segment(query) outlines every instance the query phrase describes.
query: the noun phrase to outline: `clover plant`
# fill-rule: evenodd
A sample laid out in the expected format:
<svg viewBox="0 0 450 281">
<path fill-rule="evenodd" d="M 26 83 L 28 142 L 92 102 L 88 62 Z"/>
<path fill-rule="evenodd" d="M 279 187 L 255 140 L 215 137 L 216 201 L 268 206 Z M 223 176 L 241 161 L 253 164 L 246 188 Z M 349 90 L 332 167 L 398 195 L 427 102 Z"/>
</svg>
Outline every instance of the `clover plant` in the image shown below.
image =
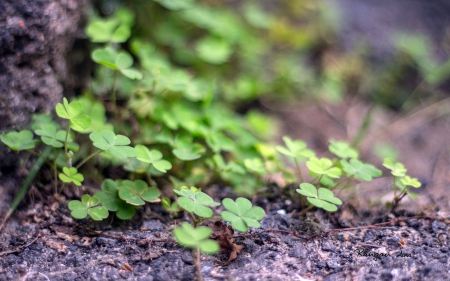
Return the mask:
<svg viewBox="0 0 450 281">
<path fill-rule="evenodd" d="M 222 219 L 226 221 L 231 222 L 232 227 L 236 230 L 243 232 L 247 231 L 249 227 L 260 228 L 260 225 L 258 221 L 263 219 L 265 214 L 263 209 L 260 207 L 252 207 L 251 203 L 248 199 L 244 198 L 238 198 L 234 201 L 228 198 L 224 198 L 222 202 L 223 206 L 228 210 L 221 213 Z"/>
<path fill-rule="evenodd" d="M 87 195 L 83 195 L 81 201 L 77 200 L 71 201 L 68 206 L 71 211 L 71 215 L 75 218 L 82 219 L 88 215 L 94 220 L 98 221 L 108 217 L 108 210 L 103 206 L 97 206 L 100 202 L 99 198 L 90 196 L 86 194 Z"/>
<path fill-rule="evenodd" d="M 68 167 L 64 167 L 63 169 L 63 173 L 61 173 L 60 172 L 59 177 L 63 182 L 68 183 L 73 182 L 75 185 L 80 186 L 84 179 L 84 176 L 78 172 L 77 168 L 73 167 L 69 168 Z"/>
<path fill-rule="evenodd" d="M 333 192 L 326 188 L 321 187 L 317 189 L 315 186 L 309 183 L 300 183 L 300 189 L 295 190 L 300 194 L 306 196 L 308 201 L 315 206 L 321 208 L 325 209 L 326 211 L 333 212 L 337 210 L 337 205 L 341 205 L 342 201 L 338 198 L 334 196 Z"/>
<path fill-rule="evenodd" d="M 39 140 L 35 140 L 32 132 L 27 130 L 21 130 L 23 131 L 15 132 L 17 131 L 12 131 L 6 134 L 2 134 L 1 137 L 2 142 L 7 145 L 10 149 L 19 151 L 22 150 L 26 150 L 34 148 L 39 142 Z"/>
</svg>

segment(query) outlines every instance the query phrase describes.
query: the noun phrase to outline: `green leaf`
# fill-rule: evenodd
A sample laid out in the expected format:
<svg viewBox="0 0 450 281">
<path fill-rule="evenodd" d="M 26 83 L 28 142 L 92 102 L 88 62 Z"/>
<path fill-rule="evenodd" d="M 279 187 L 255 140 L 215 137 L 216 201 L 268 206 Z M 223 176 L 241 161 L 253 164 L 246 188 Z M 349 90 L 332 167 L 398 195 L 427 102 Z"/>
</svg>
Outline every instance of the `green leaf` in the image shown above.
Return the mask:
<svg viewBox="0 0 450 281">
<path fill-rule="evenodd" d="M 47 124 L 42 126 L 41 129 L 36 130 L 35 133 L 40 136 L 41 136 L 42 141 L 46 144 L 52 146 L 56 148 L 60 148 L 64 146 L 64 144 L 67 132 L 63 130 L 59 130 L 58 133 L 55 126 L 51 124 Z M 72 142 L 72 137 L 68 136 L 67 142 L 70 143 Z"/>
<path fill-rule="evenodd" d="M 202 145 L 195 143 L 187 144 L 189 143 L 184 143 L 181 145 L 176 146 L 172 151 L 175 156 L 181 160 L 185 161 L 189 161 L 197 159 L 199 159 L 201 156 L 205 151 L 204 147 Z"/>
<path fill-rule="evenodd" d="M 284 135 L 283 139 L 284 143 L 285 143 L 286 147 L 280 146 L 276 146 L 276 148 L 275 148 L 278 152 L 290 157 L 292 157 L 296 159 L 302 159 L 314 157 L 315 155 L 313 151 L 309 149 L 307 149 L 307 145 L 305 142 L 298 140 L 294 141 L 290 138 Z"/>
<path fill-rule="evenodd" d="M 33 139 L 33 133 L 27 130 L 23 130 L 19 132 L 14 131 L 10 132 L 7 134 L 2 134 L 0 137 L 3 143 L 13 150 L 25 150 L 34 148 L 39 142 L 38 140 Z"/>
<path fill-rule="evenodd" d="M 325 188 L 320 188 L 318 189 L 313 185 L 309 183 L 300 183 L 300 189 L 295 190 L 300 194 L 306 196 L 308 201 L 315 206 L 321 208 L 325 209 L 326 211 L 333 212 L 337 210 L 337 206 L 342 204 L 341 200 L 334 196 L 333 192 Z"/>
<path fill-rule="evenodd" d="M 201 217 L 208 218 L 212 216 L 213 212 L 209 207 L 219 206 L 221 203 L 214 202 L 212 198 L 208 195 L 200 191 L 195 193 L 194 191 L 190 189 L 174 190 L 175 193 L 180 196 L 177 201 L 180 206 L 188 212 L 192 212 Z M 181 188 L 187 188 L 186 186 Z"/>
<path fill-rule="evenodd" d="M 141 180 L 132 181 L 128 180 L 124 180 L 119 187 L 119 197 L 123 200 L 129 204 L 137 206 L 145 204 L 145 201 L 148 202 L 156 201 L 160 194 L 158 189 L 153 187 L 148 187 L 147 183 Z"/>
<path fill-rule="evenodd" d="M 201 252 L 208 254 L 213 254 L 219 252 L 219 244 L 215 241 L 207 238 L 211 235 L 212 229 L 208 227 L 202 226 L 195 228 L 187 223 L 183 223 L 181 226 L 174 229 L 174 234 L 175 238 L 180 245 L 192 249 L 199 248 Z"/>
<path fill-rule="evenodd" d="M 156 2 L 157 2 L 164 7 L 170 10 L 174 10 L 175 11 L 180 10 L 187 9 L 193 6 L 194 2 L 194 0 L 152 0 Z"/>
<path fill-rule="evenodd" d="M 384 166 L 390 170 L 391 170 L 392 175 L 396 176 L 397 177 L 404 177 L 406 174 L 407 170 L 402 163 L 399 162 L 395 163 L 394 162 L 392 158 L 385 158 L 383 163 L 383 167 Z"/>
<path fill-rule="evenodd" d="M 232 47 L 229 43 L 223 39 L 218 38 L 214 37 L 207 37 L 202 39 L 197 43 L 196 48 L 197 53 L 200 59 L 206 62 L 213 64 L 221 64 L 226 62 L 233 52 Z"/>
<path fill-rule="evenodd" d="M 371 181 L 373 177 L 378 177 L 382 175 L 382 171 L 376 168 L 372 165 L 364 163 L 356 159 L 350 159 L 349 162 L 343 158 L 340 162 L 342 166 L 342 168 L 347 174 L 356 176 L 358 178 L 365 181 Z"/>
<path fill-rule="evenodd" d="M 134 148 L 136 149 L 137 156 L 136 156 L 138 160 L 150 164 L 157 170 L 163 173 L 167 172 L 168 169 L 169 171 L 172 167 L 171 163 L 166 160 L 162 159 L 162 153 L 158 150 L 152 149 L 154 150 L 149 150 L 146 146 L 140 145 L 138 145 Z"/>
<path fill-rule="evenodd" d="M 83 113 L 83 105 L 77 101 L 73 101 L 69 104 L 67 99 L 63 97 L 63 104 L 59 103 L 56 106 L 56 112 L 59 117 L 70 120 L 71 127 L 74 123 L 76 126 L 71 128 L 75 130 L 79 127 L 83 129 L 88 129 L 91 124 L 91 118 Z"/>
<path fill-rule="evenodd" d="M 244 162 L 245 167 L 250 171 L 256 174 L 261 175 L 265 174 L 266 172 L 264 165 L 264 164 L 260 158 L 255 158 L 251 159 L 245 159 Z"/>
<path fill-rule="evenodd" d="M 89 214 L 92 219 L 98 221 L 108 217 L 108 211 L 105 207 L 101 206 L 96 206 L 100 202 L 99 198 L 90 196 L 86 194 L 82 196 L 82 201 L 74 200 L 70 202 L 68 206 L 71 211 L 71 215 L 75 218 L 79 219 L 83 219 Z"/>
<path fill-rule="evenodd" d="M 341 141 L 330 140 L 329 151 L 334 154 L 340 158 L 344 159 L 351 158 L 358 158 L 358 152 L 354 149 L 350 147 L 348 143 Z"/>
<path fill-rule="evenodd" d="M 104 180 L 101 187 L 103 191 L 96 192 L 94 195 L 95 197 L 99 198 L 100 202 L 104 207 L 110 211 L 117 211 L 119 210 L 119 206 L 118 189 L 118 183 L 110 179 L 105 179 L 107 180 Z"/>
<path fill-rule="evenodd" d="M 321 158 L 319 159 L 315 157 L 311 157 L 309 161 L 306 162 L 306 165 L 310 171 L 316 173 L 314 174 L 322 175 L 326 175 L 332 178 L 339 178 L 342 172 L 339 168 L 335 167 L 331 167 L 334 165 L 333 164 L 330 159 L 326 158 Z"/>
<path fill-rule="evenodd" d="M 232 227 L 236 230 L 243 232 L 247 231 L 249 227 L 260 228 L 260 225 L 258 221 L 263 219 L 265 214 L 263 209 L 260 207 L 252 207 L 251 203 L 247 198 L 236 198 L 236 202 L 226 197 L 222 202 L 223 206 L 229 211 L 224 211 L 220 214 L 225 221 L 231 222 Z"/>
<path fill-rule="evenodd" d="M 93 21 L 87 26 L 86 30 L 86 34 L 90 37 L 92 42 L 97 43 L 102 43 L 109 42 L 111 39 L 113 33 L 119 23 L 116 19 L 110 19 L 108 20 L 97 20 Z M 113 41 L 117 43 L 125 42 L 127 38 L 126 37 L 125 41 Z M 123 39 L 123 36 L 122 38 L 119 39 Z"/>
<path fill-rule="evenodd" d="M 411 177 L 407 175 L 400 179 L 401 183 L 405 186 L 411 186 L 415 188 L 417 188 L 421 187 L 421 183 L 419 182 L 417 178 L 411 178 Z"/>
<path fill-rule="evenodd" d="M 125 136 L 121 135 L 115 135 L 114 131 L 106 130 L 102 130 L 101 134 L 94 132 L 90 134 L 90 138 L 93 142 L 93 145 L 102 150 L 111 152 L 115 156 L 120 159 L 121 158 L 132 157 L 136 157 L 136 152 L 135 148 L 128 146 L 131 142 L 129 138 Z"/>
<path fill-rule="evenodd" d="M 63 182 L 68 183 L 72 182 L 76 185 L 79 186 L 81 186 L 82 181 L 84 180 L 84 176 L 82 174 L 78 173 L 78 170 L 74 167 L 70 168 L 66 167 L 63 167 L 63 173 L 61 173 L 60 172 L 59 177 Z"/>
</svg>

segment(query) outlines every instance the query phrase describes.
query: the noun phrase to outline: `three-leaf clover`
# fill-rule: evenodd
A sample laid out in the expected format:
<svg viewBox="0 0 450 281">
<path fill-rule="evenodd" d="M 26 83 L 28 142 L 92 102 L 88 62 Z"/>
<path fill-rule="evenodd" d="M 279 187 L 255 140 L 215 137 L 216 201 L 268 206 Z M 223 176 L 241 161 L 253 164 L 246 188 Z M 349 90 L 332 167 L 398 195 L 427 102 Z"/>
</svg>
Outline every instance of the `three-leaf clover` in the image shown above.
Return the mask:
<svg viewBox="0 0 450 281">
<path fill-rule="evenodd" d="M 130 27 L 134 21 L 132 13 L 124 9 L 122 9 L 116 12 L 117 17 L 118 15 L 119 20 L 115 18 L 106 20 L 102 19 L 95 20 L 90 23 L 86 29 L 86 34 L 90 37 L 92 42 L 99 43 L 113 42 L 114 43 L 122 43 L 127 41 L 131 34 Z"/>
<path fill-rule="evenodd" d="M 260 158 L 255 158 L 251 159 L 245 159 L 244 162 L 245 167 L 250 171 L 256 174 L 261 175 L 266 173 L 266 171 L 264 165 L 264 164 Z"/>
<path fill-rule="evenodd" d="M 75 185 L 80 186 L 81 186 L 82 181 L 84 180 L 84 176 L 78 172 L 77 168 L 73 167 L 72 168 L 64 167 L 63 168 L 63 173 L 61 173 L 60 172 L 59 177 L 63 182 L 68 183 L 73 182 Z"/>
<path fill-rule="evenodd" d="M 347 143 L 343 141 L 340 141 L 330 140 L 329 151 L 334 154 L 340 158 L 344 159 L 351 158 L 358 158 L 358 152 Z"/>
<path fill-rule="evenodd" d="M 284 155 L 298 159 L 310 158 L 315 156 L 314 152 L 312 150 L 308 149 L 307 150 L 307 145 L 305 142 L 298 140 L 294 141 L 293 140 L 287 136 L 283 136 L 283 140 L 285 143 L 286 147 L 280 146 L 276 146 L 276 150 Z"/>
<path fill-rule="evenodd" d="M 384 166 L 390 170 L 391 170 L 392 175 L 396 176 L 397 177 L 404 177 L 406 174 L 407 170 L 402 163 L 398 162 L 396 164 L 392 158 L 385 158 L 383 163 L 383 167 Z"/>
<path fill-rule="evenodd" d="M 115 211 L 115 215 L 120 219 L 125 220 L 129 219 L 133 217 L 136 211 L 136 206 L 128 204 L 124 201 L 118 197 L 118 186 L 121 184 L 117 181 L 114 181 L 110 179 L 107 179 L 103 182 L 101 187 L 103 191 L 95 192 L 94 196 L 99 198 L 102 205 L 110 211 Z"/>
<path fill-rule="evenodd" d="M 320 188 L 318 189 L 313 185 L 309 183 L 300 183 L 300 189 L 295 190 L 300 194 L 306 196 L 308 201 L 312 204 L 318 207 L 327 210 L 325 211 L 333 212 L 337 210 L 337 206 L 342 204 L 341 200 L 334 196 L 333 192 L 325 188 Z"/>
<path fill-rule="evenodd" d="M 109 214 L 107 209 L 102 206 L 97 206 L 100 202 L 99 198 L 95 197 L 96 196 L 92 197 L 86 194 L 82 196 L 82 201 L 77 200 L 73 200 L 69 203 L 68 207 L 72 212 L 71 213 L 72 217 L 79 219 L 83 219 L 89 214 L 92 219 L 98 221 L 108 217 Z"/>
<path fill-rule="evenodd" d="M 102 150 L 112 152 L 110 153 L 119 158 L 134 157 L 136 156 L 136 152 L 135 148 L 128 146 L 131 142 L 129 138 L 125 136 L 121 135 L 116 135 L 113 131 L 107 130 L 102 130 L 101 134 L 96 132 L 90 133 L 90 138 L 93 142 L 93 145 Z"/>
<path fill-rule="evenodd" d="M 401 183 L 405 186 L 411 186 L 415 188 L 419 188 L 421 185 L 417 178 L 411 178 L 411 177 L 407 175 L 400 179 Z"/>
<path fill-rule="evenodd" d="M 141 180 L 132 181 L 128 180 L 124 180 L 119 187 L 119 197 L 123 200 L 129 204 L 137 206 L 146 204 L 144 202 L 151 202 L 157 200 L 160 194 L 158 189 L 153 187 L 148 187 L 147 183 Z"/>
<path fill-rule="evenodd" d="M 64 119 L 68 119 L 70 121 L 71 129 L 78 130 L 79 128 L 86 129 L 91 125 L 91 118 L 87 115 L 83 113 L 83 105 L 77 101 L 73 101 L 69 104 L 67 99 L 63 97 L 63 104 L 59 103 L 56 106 L 56 112 L 58 116 Z"/>
<path fill-rule="evenodd" d="M 321 158 L 319 159 L 315 157 L 311 157 L 309 161 L 306 162 L 306 165 L 310 171 L 320 175 L 325 175 L 332 178 L 339 178 L 342 172 L 339 168 L 335 167 L 331 167 L 333 166 L 333 164 L 330 159 L 326 158 Z"/>
<path fill-rule="evenodd" d="M 32 131 L 25 130 L 18 132 L 14 131 L 10 132 L 7 134 L 2 134 L 0 137 L 3 143 L 7 145 L 10 149 L 15 150 L 25 150 L 34 148 L 39 142 L 39 140 L 37 140 L 33 139 L 33 135 Z"/>
<path fill-rule="evenodd" d="M 171 163 L 169 161 L 162 159 L 162 154 L 159 150 L 153 149 L 154 150 L 149 150 L 146 146 L 140 145 L 138 145 L 135 147 L 137 155 L 136 158 L 140 161 L 151 164 L 155 169 L 159 171 L 164 173 L 171 169 L 172 167 Z"/>
<path fill-rule="evenodd" d="M 105 48 L 97 49 L 92 52 L 92 59 L 96 62 L 107 67 L 120 72 L 125 76 L 131 79 L 135 79 L 139 80 L 143 77 L 142 73 L 138 70 L 131 67 L 133 64 L 133 59 L 131 55 L 125 51 L 116 52 L 112 47 L 107 47 Z"/>
<path fill-rule="evenodd" d="M 260 207 L 252 207 L 251 203 L 248 199 L 244 198 L 237 198 L 235 203 L 232 199 L 226 198 L 222 201 L 223 206 L 229 211 L 224 211 L 220 214 L 225 221 L 231 222 L 232 227 L 236 230 L 243 232 L 247 231 L 249 227 L 260 228 L 259 220 L 263 219 L 265 214 L 263 209 Z"/>
<path fill-rule="evenodd" d="M 344 171 L 348 174 L 350 175 L 354 175 L 358 178 L 365 181 L 371 181 L 373 177 L 377 177 L 381 176 L 382 172 L 378 169 L 376 168 L 372 165 L 364 163 L 356 159 L 351 159 L 348 161 L 344 159 L 343 158 L 340 162 Z"/>
<path fill-rule="evenodd" d="M 177 145 L 172 151 L 175 156 L 180 159 L 184 161 L 189 161 L 197 159 L 199 159 L 204 152 L 205 150 L 203 146 L 197 143 L 193 143 L 189 144 L 187 143 L 184 143 Z"/>
<path fill-rule="evenodd" d="M 212 216 L 213 212 L 209 207 L 219 206 L 221 203 L 214 202 L 212 198 L 208 195 L 200 191 L 196 192 L 191 189 L 174 190 L 175 193 L 180 196 L 177 200 L 180 207 L 189 212 L 192 212 L 201 217 L 208 218 Z M 186 186 L 181 188 L 187 188 Z"/>
<path fill-rule="evenodd" d="M 66 136 L 67 132 L 63 130 L 61 130 L 57 131 L 57 129 L 54 125 L 50 124 L 44 124 L 46 125 L 42 125 L 41 129 L 36 130 L 35 133 L 40 136 L 41 136 L 42 141 L 46 144 L 52 146 L 56 148 L 60 148 L 64 146 L 64 142 L 66 141 Z M 68 147 L 77 148 L 77 145 L 74 144 L 72 139 L 69 134 L 68 138 L 67 136 Z"/>
<path fill-rule="evenodd" d="M 208 254 L 213 254 L 218 252 L 219 248 L 219 244 L 215 241 L 211 239 L 207 239 L 212 233 L 212 229 L 208 227 L 202 226 L 195 228 L 187 223 L 183 223 L 181 226 L 174 229 L 174 235 L 178 243 L 184 247 L 196 249 L 197 247 L 202 252 Z"/>
</svg>

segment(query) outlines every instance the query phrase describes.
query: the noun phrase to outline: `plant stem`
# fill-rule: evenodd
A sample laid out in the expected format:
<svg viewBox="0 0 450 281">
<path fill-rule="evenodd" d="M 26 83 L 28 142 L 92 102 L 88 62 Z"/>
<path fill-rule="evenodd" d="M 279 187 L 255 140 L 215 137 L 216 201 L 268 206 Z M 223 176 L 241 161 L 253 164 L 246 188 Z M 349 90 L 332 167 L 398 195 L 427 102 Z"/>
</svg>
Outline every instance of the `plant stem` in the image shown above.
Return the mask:
<svg viewBox="0 0 450 281">
<path fill-rule="evenodd" d="M 57 180 L 58 182 L 57 173 L 57 165 L 56 161 L 57 161 L 56 149 L 54 147 L 53 151 L 54 155 L 54 162 L 53 166 L 54 174 L 54 194 L 58 193 L 57 192 Z"/>
<path fill-rule="evenodd" d="M 394 199 L 395 201 L 397 199 L 396 192 L 397 194 L 396 189 L 397 191 L 396 184 L 396 178 L 394 175 L 393 179 L 393 183 L 394 193 Z"/>
<path fill-rule="evenodd" d="M 196 253 L 196 259 L 195 264 L 197 269 L 199 281 L 203 281 L 201 269 L 200 258 L 200 252 L 199 247 L 196 247 L 195 251 Z"/>
<path fill-rule="evenodd" d="M 300 168 L 298 162 L 296 158 L 294 158 L 294 161 L 296 166 L 299 173 L 300 179 L 300 183 L 303 183 L 304 181 L 304 179 Z"/>
<path fill-rule="evenodd" d="M 119 124 L 117 107 L 116 100 L 116 84 L 118 73 L 118 71 L 116 70 L 114 71 L 113 86 L 112 93 L 111 97 L 113 105 L 113 110 L 114 118 L 116 122 L 116 124 Z"/>
<path fill-rule="evenodd" d="M 70 131 L 70 122 L 68 126 L 69 127 L 67 127 L 65 140 L 64 145 L 64 149 L 66 157 L 66 160 L 69 168 L 71 168 L 72 167 L 70 159 L 68 153 L 67 148 L 68 138 Z"/>
<path fill-rule="evenodd" d="M 9 209 L 2 221 L 0 223 L 0 228 L 1 230 L 7 220 L 12 214 L 22 200 L 25 195 L 27 192 L 38 171 L 39 171 L 45 160 L 51 152 L 52 148 L 51 146 L 47 146 L 43 152 L 42 154 L 42 158 L 38 158 L 36 162 L 35 162 L 28 175 L 21 187 L 19 191 L 16 195 L 12 203 L 11 204 Z"/>
<path fill-rule="evenodd" d="M 100 153 L 104 151 L 102 150 L 98 150 L 98 151 L 92 154 L 86 158 L 79 164 L 75 167 L 78 169 L 89 160 Z"/>
<path fill-rule="evenodd" d="M 194 215 L 190 212 L 188 212 L 191 217 L 192 220 L 194 225 L 194 228 L 196 228 L 198 224 L 198 221 L 196 220 Z"/>
</svg>

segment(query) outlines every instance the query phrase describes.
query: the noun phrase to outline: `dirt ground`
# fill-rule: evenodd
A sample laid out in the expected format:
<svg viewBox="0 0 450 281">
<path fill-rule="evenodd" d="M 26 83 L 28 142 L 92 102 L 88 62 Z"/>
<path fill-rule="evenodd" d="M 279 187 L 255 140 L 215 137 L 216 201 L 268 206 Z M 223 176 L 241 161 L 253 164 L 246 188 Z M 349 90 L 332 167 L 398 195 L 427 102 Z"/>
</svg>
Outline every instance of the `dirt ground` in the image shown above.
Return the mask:
<svg viewBox="0 0 450 281">
<path fill-rule="evenodd" d="M 445 100 L 437 104 L 424 106 L 410 116 L 399 116 L 377 108 L 373 111 L 372 126 L 361 145 L 362 158 L 381 167 L 381 161 L 370 152 L 376 141 L 391 142 L 399 152 L 399 160 L 403 162 L 411 175 L 420 179 L 424 186 L 417 191 L 421 198 L 414 200 L 404 200 L 394 214 L 388 214 L 383 203 L 393 197 L 390 192 L 371 205 L 368 199 L 377 197 L 390 188 L 386 179 L 381 178 L 370 184 L 358 184 L 356 195 L 343 194 L 344 205 L 334 214 L 314 209 L 305 215 L 299 213 L 298 206 L 289 196 L 291 187 L 280 188 L 277 184 L 269 184 L 265 190 L 253 198 L 253 203 L 264 208 L 267 213 L 260 230 L 253 230 L 250 236 L 234 234 L 234 243 L 243 247 L 235 260 L 227 263 L 230 252 L 225 251 L 213 256 L 202 255 L 201 268 L 205 280 L 450 280 L 449 237 L 449 195 L 450 167 L 447 140 L 450 135 L 449 102 Z M 176 245 L 173 240 L 171 232 L 175 224 L 189 218 L 185 217 L 173 219 L 157 204 L 145 207 L 132 222 L 125 222 L 109 219 L 100 223 L 72 219 L 63 199 L 35 197 L 34 204 L 24 205 L 14 214 L 0 234 L 0 280 L 196 280 L 196 272 L 191 252 Z M 353 100 L 339 106 L 315 105 L 293 106 L 278 114 L 282 117 L 280 133 L 287 132 L 293 137 L 306 140 L 310 146 L 318 151 L 325 151 L 329 138 L 348 140 L 355 136 L 369 106 L 362 101 Z M 226 196 L 233 196 L 229 188 L 214 186 L 208 191 L 217 201 Z M 3 195 L 11 190 L 1 190 Z"/>
</svg>

